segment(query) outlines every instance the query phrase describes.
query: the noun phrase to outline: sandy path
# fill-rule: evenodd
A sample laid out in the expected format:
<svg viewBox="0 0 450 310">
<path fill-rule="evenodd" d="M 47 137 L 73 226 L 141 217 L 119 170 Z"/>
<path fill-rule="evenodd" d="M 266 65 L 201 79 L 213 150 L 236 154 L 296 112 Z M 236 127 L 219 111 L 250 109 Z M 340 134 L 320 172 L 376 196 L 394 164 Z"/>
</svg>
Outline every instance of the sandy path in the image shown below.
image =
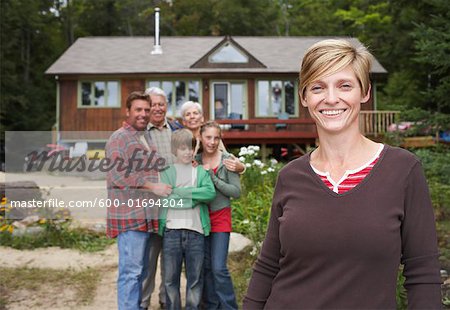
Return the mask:
<svg viewBox="0 0 450 310">
<path fill-rule="evenodd" d="M 116 245 L 112 245 L 104 251 L 95 253 L 82 253 L 78 251 L 69 249 L 61 249 L 57 247 L 44 248 L 33 250 L 17 250 L 6 247 L 0 247 L 0 265 L 4 267 L 11 268 L 25 267 L 34 268 L 66 269 L 81 270 L 88 267 L 101 269 L 102 277 L 101 281 L 97 288 L 96 295 L 92 303 L 88 306 L 77 306 L 73 298 L 72 293 L 64 290 L 55 290 L 52 296 L 53 302 L 49 299 L 48 294 L 46 299 L 41 301 L 34 299 L 32 305 L 27 298 L 20 298 L 11 302 L 7 309 L 11 310 L 28 308 L 39 309 L 67 309 L 102 310 L 117 309 L 117 303 L 116 286 L 118 254 Z M 153 292 L 151 303 L 152 309 L 159 309 L 157 292 Z M 159 287 L 161 281 L 158 270 L 156 278 L 156 287 Z M 183 277 L 182 282 L 182 297 L 185 293 L 185 280 Z M 38 306 L 40 304 L 47 305 L 42 308 Z M 56 305 L 52 307 L 47 306 L 52 303 Z"/>
</svg>

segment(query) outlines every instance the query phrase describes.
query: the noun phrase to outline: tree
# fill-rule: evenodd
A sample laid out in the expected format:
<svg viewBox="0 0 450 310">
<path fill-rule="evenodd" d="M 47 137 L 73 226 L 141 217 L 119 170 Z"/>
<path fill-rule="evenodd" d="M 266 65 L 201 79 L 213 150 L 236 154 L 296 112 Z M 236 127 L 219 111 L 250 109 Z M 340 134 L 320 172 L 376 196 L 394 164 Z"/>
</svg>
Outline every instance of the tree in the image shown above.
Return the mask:
<svg viewBox="0 0 450 310">
<path fill-rule="evenodd" d="M 1 95 L 2 109 L 1 113 L 2 135 L 5 130 L 49 130 L 53 124 L 55 119 L 54 107 L 55 103 L 55 92 L 54 83 L 51 78 L 43 76 L 44 70 L 62 53 L 63 43 L 60 34 L 58 20 L 52 11 L 54 1 L 48 0 L 31 1 L 21 0 L 3 0 L 1 5 Z"/>
<path fill-rule="evenodd" d="M 418 63 L 423 65 L 427 68 L 428 78 L 426 91 L 424 93 L 428 100 L 426 100 L 426 108 L 436 110 L 436 111 L 450 114 L 450 2 L 443 0 L 428 0 L 427 3 L 433 8 L 433 12 L 429 17 L 426 23 L 425 22 L 417 23 L 415 31 L 412 34 L 417 52 L 414 60 Z"/>
</svg>

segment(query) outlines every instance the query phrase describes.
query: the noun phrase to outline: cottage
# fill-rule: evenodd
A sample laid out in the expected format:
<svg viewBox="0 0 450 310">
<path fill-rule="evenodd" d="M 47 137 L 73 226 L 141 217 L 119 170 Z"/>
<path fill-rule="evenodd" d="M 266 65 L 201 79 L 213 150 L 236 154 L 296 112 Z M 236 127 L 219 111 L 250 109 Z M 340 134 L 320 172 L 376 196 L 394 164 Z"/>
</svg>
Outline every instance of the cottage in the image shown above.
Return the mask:
<svg viewBox="0 0 450 310">
<path fill-rule="evenodd" d="M 215 119 L 225 127 L 224 138 L 226 145 L 260 144 L 264 147 L 285 144 L 302 146 L 314 143 L 317 136 L 315 127 L 306 109 L 299 104 L 298 91 L 298 74 L 302 56 L 307 48 L 325 37 L 162 37 L 154 45 L 154 37 L 90 37 L 80 38 L 47 70 L 47 74 L 54 75 L 57 83 L 57 121 L 56 128 L 61 142 L 74 142 L 80 139 L 68 133 L 74 131 L 107 132 L 115 130 L 121 125 L 125 111 L 125 99 L 131 91 L 144 89 L 151 86 L 157 86 L 165 90 L 168 95 L 168 115 L 178 118 L 180 105 L 187 100 L 199 101 L 203 107 L 206 119 Z M 367 111 L 376 110 L 376 84 L 387 72 L 376 60 L 372 69 L 373 89 L 372 100 L 362 108 Z M 89 142 L 104 143 L 108 137 L 101 136 L 83 139 Z M 377 120 L 364 118 L 363 122 L 372 126 Z M 354 45 L 361 44 L 357 39 L 351 38 Z"/>
</svg>

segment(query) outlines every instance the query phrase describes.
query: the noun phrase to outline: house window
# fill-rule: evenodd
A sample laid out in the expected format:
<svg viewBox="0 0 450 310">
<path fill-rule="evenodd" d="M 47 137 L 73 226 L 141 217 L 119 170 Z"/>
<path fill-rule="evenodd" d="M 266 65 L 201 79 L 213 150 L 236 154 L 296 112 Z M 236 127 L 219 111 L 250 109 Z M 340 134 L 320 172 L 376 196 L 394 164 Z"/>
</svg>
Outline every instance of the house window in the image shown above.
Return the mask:
<svg viewBox="0 0 450 310">
<path fill-rule="evenodd" d="M 211 111 L 214 111 L 212 115 L 213 119 L 242 119 L 246 117 L 246 84 L 242 81 L 218 81 L 216 82 L 212 82 L 211 105 Z"/>
<path fill-rule="evenodd" d="M 167 108 L 167 115 L 174 116 L 179 116 L 180 106 L 187 101 L 191 101 L 200 102 L 200 82 L 196 80 L 175 80 L 157 81 L 153 80 L 148 82 L 147 85 L 149 87 L 157 87 L 163 89 L 166 94 L 168 107 Z"/>
<path fill-rule="evenodd" d="M 79 100 L 79 107 L 120 107 L 120 89 L 118 81 L 81 81 L 79 84 L 80 93 Z"/>
<path fill-rule="evenodd" d="M 298 108 L 296 102 L 296 84 L 294 81 L 284 80 L 259 80 L 257 83 L 257 95 L 256 93 L 257 103 L 256 116 L 261 117 L 276 117 L 282 114 L 287 114 L 291 116 L 298 116 Z"/>
<path fill-rule="evenodd" d="M 227 42 L 216 51 L 212 54 L 209 57 L 209 62 L 212 63 L 248 63 L 249 60 L 247 56 L 244 54 L 232 44 L 229 42 Z"/>
</svg>

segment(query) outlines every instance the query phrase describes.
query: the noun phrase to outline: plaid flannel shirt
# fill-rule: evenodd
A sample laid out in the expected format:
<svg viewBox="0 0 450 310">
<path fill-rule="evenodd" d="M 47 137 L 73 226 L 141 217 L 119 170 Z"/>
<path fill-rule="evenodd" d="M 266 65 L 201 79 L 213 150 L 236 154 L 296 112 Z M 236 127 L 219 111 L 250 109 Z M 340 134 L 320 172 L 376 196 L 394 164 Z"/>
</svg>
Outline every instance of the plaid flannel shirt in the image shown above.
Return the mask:
<svg viewBox="0 0 450 310">
<path fill-rule="evenodd" d="M 141 142 L 140 137 L 144 132 L 138 131 L 124 121 L 123 127 L 114 132 L 105 146 L 106 156 L 110 161 L 110 166 L 107 173 L 107 179 L 108 197 L 111 206 L 108 208 L 107 217 L 107 235 L 112 238 L 116 237 L 122 232 L 131 230 L 148 232 L 157 231 L 158 208 L 144 208 L 142 200 L 158 199 L 158 197 L 141 187 L 147 182 L 158 183 L 158 171 L 153 169 L 137 169 L 141 159 L 141 168 L 143 168 L 148 161 L 153 165 L 158 157 L 153 143 L 147 140 L 151 144 L 145 145 Z M 152 151 L 155 152 L 152 159 Z"/>
</svg>

